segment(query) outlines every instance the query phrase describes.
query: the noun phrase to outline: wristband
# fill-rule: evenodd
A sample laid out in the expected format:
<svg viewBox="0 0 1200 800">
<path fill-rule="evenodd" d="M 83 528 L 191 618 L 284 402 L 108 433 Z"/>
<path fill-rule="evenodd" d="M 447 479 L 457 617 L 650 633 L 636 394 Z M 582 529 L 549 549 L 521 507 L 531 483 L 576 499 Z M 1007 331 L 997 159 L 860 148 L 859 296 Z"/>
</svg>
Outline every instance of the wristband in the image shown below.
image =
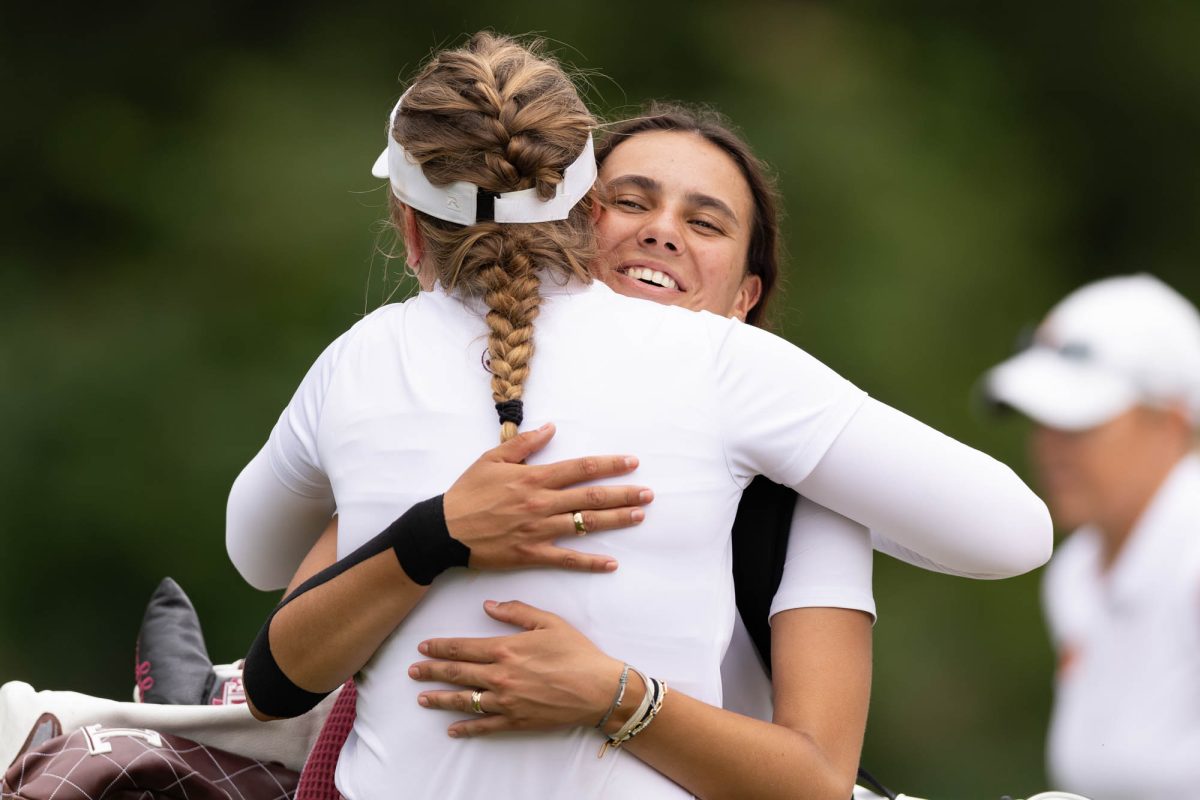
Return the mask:
<svg viewBox="0 0 1200 800">
<path fill-rule="evenodd" d="M 427 587 L 439 575 L 450 567 L 467 566 L 470 555 L 470 548 L 451 537 L 445 522 L 443 495 L 417 503 L 379 535 L 388 539 L 404 572 L 417 584 Z"/>
<path fill-rule="evenodd" d="M 610 718 L 617 708 L 621 705 L 626 689 L 630 668 L 630 664 L 625 664 L 619 679 L 618 688 L 608 709 L 600 721 L 596 724 L 595 728 L 602 730 L 604 725 Z"/>
</svg>

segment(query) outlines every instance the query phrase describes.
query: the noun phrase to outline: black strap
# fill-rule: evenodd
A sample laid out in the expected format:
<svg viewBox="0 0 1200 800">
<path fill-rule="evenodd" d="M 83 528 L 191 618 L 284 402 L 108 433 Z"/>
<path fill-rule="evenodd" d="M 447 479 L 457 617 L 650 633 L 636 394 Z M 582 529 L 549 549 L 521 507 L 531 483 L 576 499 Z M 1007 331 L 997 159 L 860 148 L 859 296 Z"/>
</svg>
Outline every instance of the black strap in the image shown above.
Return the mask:
<svg viewBox="0 0 1200 800">
<path fill-rule="evenodd" d="M 494 221 L 494 205 L 495 201 L 499 196 L 499 192 L 492 192 L 479 188 L 477 190 L 475 223 Z"/>
<path fill-rule="evenodd" d="M 791 489 L 758 475 L 743 492 L 732 529 L 732 566 L 736 603 L 744 624 L 768 673 L 772 670 L 769 616 L 771 603 L 781 583 L 793 513 L 799 496 Z"/>
<path fill-rule="evenodd" d="M 873 775 L 864 768 L 860 766 L 858 770 L 858 780 L 860 785 L 863 785 L 886 798 L 889 800 L 897 800 L 897 795 L 878 781 Z"/>
</svg>

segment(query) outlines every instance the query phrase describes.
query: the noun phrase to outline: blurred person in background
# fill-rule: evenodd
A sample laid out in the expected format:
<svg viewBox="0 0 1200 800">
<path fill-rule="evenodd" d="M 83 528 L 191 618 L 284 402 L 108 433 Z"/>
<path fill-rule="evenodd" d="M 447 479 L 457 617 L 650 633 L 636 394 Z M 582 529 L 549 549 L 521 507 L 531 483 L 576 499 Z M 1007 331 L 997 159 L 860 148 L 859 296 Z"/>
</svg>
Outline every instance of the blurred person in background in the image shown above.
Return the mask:
<svg viewBox="0 0 1200 800">
<path fill-rule="evenodd" d="M 987 373 L 984 388 L 990 400 L 1021 412 L 1034 423 L 1029 449 L 1039 481 L 1057 527 L 1074 530 L 1050 561 L 1043 583 L 1044 610 L 1059 664 L 1047 748 L 1048 767 L 1054 782 L 1062 788 L 1105 800 L 1195 797 L 1200 790 L 1200 462 L 1195 449 L 1200 412 L 1200 315 L 1189 301 L 1154 277 L 1142 274 L 1105 279 L 1082 287 L 1057 304 L 1037 330 L 1031 346 Z"/>
</svg>

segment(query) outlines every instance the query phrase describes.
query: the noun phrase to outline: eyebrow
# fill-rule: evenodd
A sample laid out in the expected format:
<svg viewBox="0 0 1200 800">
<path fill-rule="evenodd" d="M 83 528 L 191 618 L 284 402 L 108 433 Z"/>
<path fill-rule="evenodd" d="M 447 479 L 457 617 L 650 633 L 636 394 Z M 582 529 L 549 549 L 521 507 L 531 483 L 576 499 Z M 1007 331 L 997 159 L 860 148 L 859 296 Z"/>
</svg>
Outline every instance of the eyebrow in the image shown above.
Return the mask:
<svg viewBox="0 0 1200 800">
<path fill-rule="evenodd" d="M 686 202 L 699 208 L 705 208 L 713 210 L 726 216 L 737 225 L 739 221 L 737 215 L 730 206 L 718 198 L 699 192 L 690 192 L 685 195 Z M 608 186 L 614 189 L 622 186 L 631 185 L 649 193 L 660 193 L 663 185 L 658 181 L 646 176 L 634 174 L 620 176 L 608 181 Z"/>
</svg>

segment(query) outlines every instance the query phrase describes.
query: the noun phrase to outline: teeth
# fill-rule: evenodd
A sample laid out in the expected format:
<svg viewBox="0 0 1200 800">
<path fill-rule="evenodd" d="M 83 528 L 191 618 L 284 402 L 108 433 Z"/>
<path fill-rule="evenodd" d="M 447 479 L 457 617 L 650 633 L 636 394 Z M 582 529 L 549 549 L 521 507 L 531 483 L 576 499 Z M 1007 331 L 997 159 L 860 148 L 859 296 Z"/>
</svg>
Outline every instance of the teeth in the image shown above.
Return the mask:
<svg viewBox="0 0 1200 800">
<path fill-rule="evenodd" d="M 662 272 L 643 267 L 634 266 L 626 269 L 625 274 L 634 279 L 648 282 L 669 289 L 676 289 L 678 284 L 669 276 Z"/>
</svg>

